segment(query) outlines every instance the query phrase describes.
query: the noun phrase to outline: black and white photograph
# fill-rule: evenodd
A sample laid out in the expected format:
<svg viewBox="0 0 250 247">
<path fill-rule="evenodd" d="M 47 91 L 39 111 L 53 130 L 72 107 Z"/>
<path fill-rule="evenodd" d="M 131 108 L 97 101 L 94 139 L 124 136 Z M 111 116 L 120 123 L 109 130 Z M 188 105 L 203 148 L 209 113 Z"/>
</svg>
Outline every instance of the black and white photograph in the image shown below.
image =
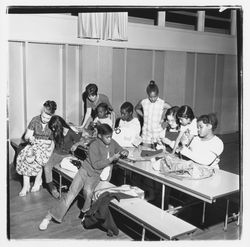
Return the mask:
<svg viewBox="0 0 250 247">
<path fill-rule="evenodd" d="M 243 177 L 246 171 L 243 167 L 243 117 L 243 101 L 250 97 L 243 92 L 243 27 L 246 7 L 240 4 L 206 4 L 202 2 L 177 4 L 167 1 L 106 3 L 85 1 L 53 1 L 8 1 L 1 9 L 3 38 L 1 52 L 5 75 L 1 81 L 1 111 L 3 124 L 1 128 L 1 152 L 3 172 L 2 195 L 3 240 L 10 244 L 33 240 L 49 240 L 63 244 L 63 240 L 77 240 L 79 245 L 96 243 L 129 245 L 133 242 L 161 244 L 165 241 L 190 245 L 201 240 L 240 245 L 246 234 L 245 181 Z"/>
</svg>

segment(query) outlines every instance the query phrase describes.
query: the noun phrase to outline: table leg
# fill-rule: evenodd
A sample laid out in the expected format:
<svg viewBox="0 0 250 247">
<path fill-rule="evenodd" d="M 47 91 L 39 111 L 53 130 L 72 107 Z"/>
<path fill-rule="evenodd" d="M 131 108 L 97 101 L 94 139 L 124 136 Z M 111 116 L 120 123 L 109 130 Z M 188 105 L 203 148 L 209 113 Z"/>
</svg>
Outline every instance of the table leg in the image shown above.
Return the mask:
<svg viewBox="0 0 250 247">
<path fill-rule="evenodd" d="M 62 176 L 60 172 L 59 174 L 59 198 L 61 198 L 62 190 Z"/>
<path fill-rule="evenodd" d="M 142 241 L 146 240 L 145 239 L 145 229 L 143 225 L 142 234 Z"/>
<path fill-rule="evenodd" d="M 229 199 L 227 199 L 226 206 L 226 211 L 224 225 L 224 231 L 227 231 L 228 217 L 229 203 Z"/>
<path fill-rule="evenodd" d="M 124 169 L 124 184 L 126 184 L 126 177 L 127 173 L 126 175 L 126 169 Z"/>
<path fill-rule="evenodd" d="M 162 184 L 162 198 L 161 205 L 161 209 L 164 210 L 165 194 L 165 186 L 166 185 Z"/>
<path fill-rule="evenodd" d="M 203 202 L 203 208 L 202 221 L 202 226 L 205 222 L 205 212 L 206 206 L 206 202 Z"/>
</svg>

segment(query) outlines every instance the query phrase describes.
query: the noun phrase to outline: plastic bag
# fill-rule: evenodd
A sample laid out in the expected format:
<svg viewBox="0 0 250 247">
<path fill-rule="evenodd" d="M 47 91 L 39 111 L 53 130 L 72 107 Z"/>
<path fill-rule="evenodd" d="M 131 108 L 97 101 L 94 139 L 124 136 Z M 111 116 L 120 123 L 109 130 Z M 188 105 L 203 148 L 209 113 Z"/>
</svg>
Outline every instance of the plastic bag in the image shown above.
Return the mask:
<svg viewBox="0 0 250 247">
<path fill-rule="evenodd" d="M 201 179 L 209 177 L 213 175 L 214 171 L 211 167 L 207 166 L 201 165 L 190 160 L 183 160 L 175 156 L 170 155 L 166 155 L 165 157 L 160 160 L 160 172 L 166 175 L 173 175 L 189 179 Z"/>
</svg>

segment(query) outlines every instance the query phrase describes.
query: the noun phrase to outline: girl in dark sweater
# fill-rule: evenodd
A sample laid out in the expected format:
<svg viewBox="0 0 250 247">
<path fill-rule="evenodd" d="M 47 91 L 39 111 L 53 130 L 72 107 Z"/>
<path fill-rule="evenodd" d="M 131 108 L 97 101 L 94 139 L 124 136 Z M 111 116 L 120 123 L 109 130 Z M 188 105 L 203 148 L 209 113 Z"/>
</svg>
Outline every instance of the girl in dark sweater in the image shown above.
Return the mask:
<svg viewBox="0 0 250 247">
<path fill-rule="evenodd" d="M 112 167 L 118 159 L 122 156 L 128 156 L 128 151 L 124 149 L 116 142 L 112 138 L 112 129 L 109 125 L 105 124 L 101 124 L 97 126 L 98 132 L 98 136 L 96 140 L 91 143 L 89 148 L 88 157 L 83 161 L 81 166 L 75 176 L 72 182 L 68 192 L 61 200 L 56 202 L 56 204 L 48 213 L 41 223 L 39 227 L 40 230 L 46 230 L 52 218 L 61 224 L 64 216 L 75 198 L 82 188 L 85 199 L 82 211 L 84 218 L 84 213 L 88 211 L 91 205 L 91 201 L 94 190 L 97 185 L 100 181 L 100 176 L 105 167 L 109 167 L 111 168 L 107 177 L 107 181 L 111 178 Z"/>
</svg>

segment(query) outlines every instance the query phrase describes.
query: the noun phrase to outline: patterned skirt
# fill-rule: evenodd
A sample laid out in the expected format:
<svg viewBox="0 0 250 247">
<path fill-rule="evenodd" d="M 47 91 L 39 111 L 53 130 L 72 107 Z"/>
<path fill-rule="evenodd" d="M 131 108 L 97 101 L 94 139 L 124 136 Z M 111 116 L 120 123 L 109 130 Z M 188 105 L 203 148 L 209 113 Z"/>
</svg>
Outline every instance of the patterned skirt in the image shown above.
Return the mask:
<svg viewBox="0 0 250 247">
<path fill-rule="evenodd" d="M 31 176 L 35 176 L 39 173 L 41 169 L 48 161 L 53 151 L 53 148 L 52 141 L 48 140 L 35 140 L 34 144 L 29 144 L 18 154 L 16 164 L 16 170 L 18 174 L 22 175 Z"/>
</svg>

